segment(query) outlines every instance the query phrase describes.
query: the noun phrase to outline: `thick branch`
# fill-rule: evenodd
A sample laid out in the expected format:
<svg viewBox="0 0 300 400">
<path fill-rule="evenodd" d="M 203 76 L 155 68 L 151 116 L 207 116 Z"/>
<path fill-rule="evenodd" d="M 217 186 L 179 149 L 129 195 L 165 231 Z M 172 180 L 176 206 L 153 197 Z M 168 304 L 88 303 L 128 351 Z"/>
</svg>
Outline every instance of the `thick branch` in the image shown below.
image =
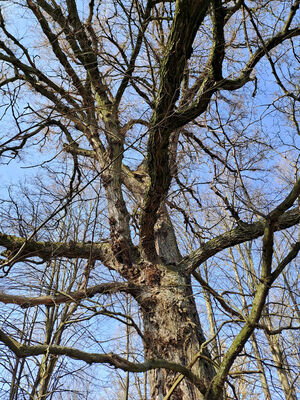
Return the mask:
<svg viewBox="0 0 300 400">
<path fill-rule="evenodd" d="M 265 221 L 261 220 L 254 223 L 239 227 L 224 233 L 209 241 L 200 246 L 198 249 L 191 253 L 181 261 L 181 264 L 185 266 L 185 269 L 192 271 L 205 261 L 219 252 L 225 249 L 244 242 L 258 238 L 264 234 L 265 225 Z M 276 224 L 274 224 L 274 231 L 279 231 L 296 225 L 300 220 L 300 213 L 298 207 L 288 211 L 281 216 Z"/>
<path fill-rule="evenodd" d="M 83 361 L 89 364 L 98 363 L 108 364 L 109 365 L 126 371 L 135 372 L 144 372 L 158 368 L 163 368 L 181 373 L 194 384 L 197 386 L 200 391 L 204 394 L 206 390 L 206 387 L 202 379 L 198 377 L 187 368 L 179 364 L 161 359 L 151 359 L 143 363 L 133 363 L 113 353 L 104 354 L 94 353 L 89 353 L 73 348 L 62 346 L 56 346 L 40 345 L 32 346 L 21 344 L 7 335 L 4 331 L 0 330 L 0 341 L 4 343 L 14 353 L 19 357 L 37 356 L 47 353 L 55 355 L 64 355 L 79 360 Z"/>
<path fill-rule="evenodd" d="M 212 11 L 213 33 L 213 43 L 211 61 L 212 68 L 213 74 L 214 79 L 217 81 L 222 79 L 222 66 L 225 54 L 225 46 L 224 29 L 225 21 L 224 23 L 225 14 L 225 10 L 222 5 L 222 0 L 213 0 L 212 5 Z"/>
<path fill-rule="evenodd" d="M 60 293 L 51 295 L 35 297 L 29 297 L 17 295 L 6 294 L 0 292 L 0 302 L 6 304 L 16 304 L 24 308 L 40 305 L 53 306 L 65 303 L 72 302 L 79 302 L 80 300 L 90 298 L 97 294 L 110 294 L 118 292 L 123 292 L 130 293 L 134 292 L 138 288 L 125 282 L 114 282 L 110 283 L 105 283 L 93 286 L 88 288 L 84 290 L 79 290 L 74 292 L 68 293 Z"/>
<path fill-rule="evenodd" d="M 271 277 L 272 281 L 275 281 L 283 271 L 286 266 L 297 256 L 299 251 L 300 251 L 300 242 L 296 242 L 292 247 L 291 251 L 289 252 L 285 258 L 281 261 L 273 272 L 272 271 Z"/>
<path fill-rule="evenodd" d="M 36 4 L 34 4 L 32 0 L 27 0 L 27 4 L 34 14 L 39 22 L 44 34 L 45 34 L 52 48 L 53 52 L 72 80 L 74 85 L 79 91 L 84 98 L 86 89 L 83 87 L 82 83 L 70 63 L 66 55 L 63 51 L 59 44 L 58 39 L 59 36 L 54 34 L 51 29 L 46 19 Z"/>
<path fill-rule="evenodd" d="M 67 243 L 61 242 L 54 242 L 32 241 L 34 240 L 27 241 L 24 239 L 16 236 L 0 233 L 0 246 L 4 247 L 11 252 L 12 256 L 15 253 L 24 245 L 21 256 L 20 254 L 21 259 L 32 257 L 37 257 L 46 260 L 62 257 L 71 259 L 78 258 L 98 260 L 108 264 L 113 262 L 113 254 L 112 254 L 109 242 L 97 243 L 83 243 L 71 242 Z"/>
<path fill-rule="evenodd" d="M 72 50 L 74 55 L 79 61 L 85 69 L 91 80 L 92 86 L 95 92 L 96 99 L 103 117 L 105 117 L 111 108 L 111 102 L 107 94 L 107 89 L 98 68 L 97 57 L 92 48 L 91 43 L 86 34 L 83 24 L 82 24 L 78 15 L 76 2 L 72 0 L 68 0 L 67 3 L 69 14 L 67 18 L 64 15 L 61 8 L 56 3 L 54 8 L 44 0 L 38 0 L 37 3 L 53 20 L 60 25 Z"/>
<path fill-rule="evenodd" d="M 172 129 L 178 129 L 200 116 L 205 110 L 213 93 L 222 89 L 233 91 L 242 87 L 252 79 L 251 74 L 257 64 L 266 54 L 265 50 L 270 51 L 288 39 L 300 35 L 300 28 L 298 27 L 290 30 L 284 30 L 265 42 L 265 49 L 260 46 L 250 58 L 243 69 L 241 71 L 239 76 L 235 79 L 221 79 L 220 81 L 216 82 L 208 76 L 201 86 L 199 92 L 198 98 L 189 107 L 177 112 L 172 115 Z"/>
<path fill-rule="evenodd" d="M 266 50 L 268 52 L 280 44 L 284 41 L 290 38 L 300 35 L 300 28 L 299 27 L 289 30 L 285 30 L 285 29 L 267 41 L 266 40 L 264 48 L 260 46 L 249 60 L 246 65 L 241 72 L 239 77 L 233 80 L 229 79 L 224 79 L 216 84 L 220 89 L 233 90 L 240 88 L 246 84 L 249 81 L 251 73 L 258 62 L 266 55 Z"/>
<path fill-rule="evenodd" d="M 151 261 L 157 261 L 157 256 L 154 243 L 154 228 L 157 218 L 157 212 L 168 191 L 171 180 L 171 175 L 169 161 L 169 141 L 172 130 L 170 127 L 175 104 L 179 96 L 180 87 L 185 67 L 188 60 L 193 52 L 192 45 L 197 32 L 207 12 L 210 0 L 178 0 L 176 3 L 175 14 L 168 40 L 160 71 L 160 85 L 156 101 L 155 111 L 152 118 L 148 144 L 148 167 L 150 178 L 150 184 L 146 196 L 141 219 L 141 228 L 140 232 L 141 242 L 145 257 Z"/>
<path fill-rule="evenodd" d="M 252 334 L 257 325 L 262 313 L 268 293 L 272 285 L 277 278 L 278 274 L 273 274 L 262 279 L 260 284 L 256 287 L 256 292 L 250 314 L 245 324 L 233 341 L 222 361 L 215 377 L 206 395 L 205 399 L 210 400 L 219 399 L 224 383 L 235 360 L 237 356 L 242 350 L 244 346 Z M 281 263 L 282 268 L 285 266 L 297 256 L 300 249 L 300 243 L 298 242 L 291 250 Z M 265 236 L 269 236 L 268 232 Z"/>
</svg>

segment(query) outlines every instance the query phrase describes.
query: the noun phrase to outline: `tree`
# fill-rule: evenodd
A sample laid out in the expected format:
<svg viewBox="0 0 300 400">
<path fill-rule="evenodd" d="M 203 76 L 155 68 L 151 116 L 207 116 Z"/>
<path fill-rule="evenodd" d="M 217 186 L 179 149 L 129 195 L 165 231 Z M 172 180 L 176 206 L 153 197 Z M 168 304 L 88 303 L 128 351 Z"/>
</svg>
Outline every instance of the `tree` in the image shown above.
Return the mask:
<svg viewBox="0 0 300 400">
<path fill-rule="evenodd" d="M 32 396 L 49 395 L 49 382 L 40 371 L 52 373 L 59 355 L 91 364 L 106 364 L 119 370 L 135 373 L 148 371 L 151 399 L 194 399 L 251 398 L 261 380 L 266 398 L 274 390 L 259 343 L 257 331 L 265 332 L 273 349 L 283 346 L 277 335 L 292 334 L 299 326 L 299 316 L 284 308 L 271 312 L 278 285 L 281 293 L 292 294 L 295 276 L 292 271 L 282 275 L 296 258 L 300 248 L 296 230 L 300 217 L 297 201 L 300 191 L 298 174 L 299 86 L 296 79 L 299 68 L 296 40 L 300 33 L 297 17 L 300 1 L 187 0 L 167 1 L 88 1 L 23 0 L 3 2 L 0 20 L 1 35 L 0 46 L 3 103 L 1 156 L 12 165 L 27 154 L 28 164 L 40 164 L 37 183 L 25 189 L 20 202 L 13 191 L 3 200 L 1 245 L 5 250 L 2 254 L 2 271 L 5 290 L 0 296 L 3 303 L 42 310 L 54 315 L 60 305 L 67 305 L 66 319 L 79 309 L 84 320 L 98 320 L 100 313 L 131 325 L 143 343 L 144 355 L 127 356 L 99 350 L 96 331 L 93 344 L 83 338 L 86 348 L 67 346 L 61 338 L 57 341 L 37 335 L 21 340 L 12 323 L 3 325 L 0 334 L 2 344 L 19 359 L 42 359 Z M 288 395 L 293 399 L 297 377 L 292 367 L 295 354 L 283 357 L 288 373 L 283 374 L 293 389 Z M 54 273 L 68 262 L 79 270 L 71 285 Z M 70 225 L 60 236 L 60 223 L 78 208 L 83 210 L 79 217 L 86 223 Z M 135 303 L 141 324 L 119 308 L 129 295 Z M 100 308 L 103 295 L 121 302 L 116 309 Z M 56 278 L 46 284 L 40 276 L 50 265 Z M 253 375 L 256 382 L 250 395 L 244 394 L 243 382 L 250 382 Z M 39 288 L 28 283 L 28 276 L 39 275 Z M 8 287 L 19 272 L 19 287 Z M 206 302 L 207 318 L 201 306 L 202 292 Z M 251 342 L 253 347 L 255 363 L 251 359 Z M 281 252 L 274 253 L 278 242 Z"/>
</svg>

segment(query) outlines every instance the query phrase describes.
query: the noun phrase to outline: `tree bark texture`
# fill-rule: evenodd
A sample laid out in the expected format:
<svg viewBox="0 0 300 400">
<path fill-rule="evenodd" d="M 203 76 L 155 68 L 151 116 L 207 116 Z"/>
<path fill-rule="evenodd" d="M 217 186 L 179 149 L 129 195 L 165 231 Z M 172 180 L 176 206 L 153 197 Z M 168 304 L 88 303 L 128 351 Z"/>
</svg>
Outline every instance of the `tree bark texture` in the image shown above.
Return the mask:
<svg viewBox="0 0 300 400">
<path fill-rule="evenodd" d="M 205 340 L 192 292 L 190 279 L 186 276 L 177 272 L 161 266 L 146 266 L 144 272 L 145 286 L 138 300 L 142 312 L 145 341 L 145 358 L 153 358 L 160 357 L 187 366 L 199 352 Z M 151 398 L 157 400 L 163 400 L 179 375 L 171 371 L 158 369 L 149 372 L 149 379 L 151 390 Z M 207 348 L 204 346 L 198 360 L 191 369 L 205 385 L 209 385 L 215 374 Z M 185 379 L 174 391 L 171 397 L 172 399 L 197 400 L 203 398 L 203 393 L 193 384 Z"/>
<path fill-rule="evenodd" d="M 299 97 L 299 88 L 292 83 L 296 68 L 291 66 L 289 81 L 282 74 L 288 67 L 284 60 L 289 57 L 299 61 L 291 44 L 300 33 L 300 28 L 294 21 L 300 2 L 265 2 L 265 7 L 247 6 L 246 1 L 194 0 L 157 1 L 67 1 L 25 0 L 22 9 L 39 30 L 40 39 L 31 48 L 5 21 L 8 13 L 0 11 L 0 42 L 1 90 L 16 130 L 6 142 L 1 140 L 0 153 L 16 159 L 24 148 L 48 147 L 60 157 L 54 179 L 58 206 L 52 209 L 53 196 L 50 181 L 43 211 L 47 217 L 37 216 L 40 205 L 31 200 L 29 215 L 23 218 L 18 200 L 10 196 L 3 224 L 9 231 L 0 233 L 1 259 L 0 269 L 5 279 L 20 264 L 28 263 L 36 273 L 44 263 L 46 275 L 48 264 L 59 259 L 71 264 L 74 260 L 88 263 L 85 271 L 69 285 L 41 287 L 37 295 L 0 291 L 0 302 L 25 309 L 38 306 L 53 310 L 65 303 L 67 309 L 85 307 L 92 297 L 125 293 L 136 299 L 143 326 L 133 325 L 144 344 L 144 361 L 135 363 L 129 356 L 125 359 L 115 353 L 95 354 L 61 345 L 63 329 L 55 339 L 51 328 L 40 344 L 26 343 L 0 329 L 0 341 L 18 357 L 44 356 L 31 392 L 33 396 L 46 394 L 59 356 L 65 355 L 89 363 L 101 363 L 135 373 L 148 371 L 151 400 L 222 400 L 235 362 L 260 322 L 272 285 L 300 250 L 300 241 L 291 233 L 281 262 L 273 263 L 274 242 L 278 232 L 290 229 L 299 223 L 300 212 L 296 202 L 299 198 L 298 155 L 291 162 L 297 173 L 283 178 L 274 194 L 255 183 L 258 176 L 262 182 L 276 180 L 264 163 L 270 153 L 273 163 L 282 148 L 284 156 L 278 163 L 286 162 L 287 154 L 292 158 L 299 147 L 285 144 L 285 137 L 264 138 L 257 121 L 266 117 L 264 112 L 254 120 L 247 108 L 250 89 L 245 84 L 254 85 L 252 100 L 256 101 L 257 84 L 256 69 L 263 58 L 270 64 L 269 69 L 287 107 L 286 116 L 300 133 L 294 110 Z M 84 207 L 94 199 L 97 204 L 93 226 L 77 227 L 76 238 L 85 230 L 82 241 L 60 240 L 55 229 L 78 203 Z M 230 271 L 222 256 L 230 248 L 232 259 L 235 245 L 251 241 L 258 241 L 256 256 L 259 266 L 247 271 L 247 264 L 242 255 L 243 272 L 238 264 Z M 210 348 L 206 341 L 192 287 L 192 276 L 198 281 L 204 291 L 211 331 Z M 269 335 L 268 339 L 276 368 L 287 362 L 277 336 Z M 294 388 L 289 390 L 293 374 L 283 372 L 278 375 L 285 395 L 295 400 Z M 213 283 L 209 282 L 210 264 L 218 264 L 223 286 L 219 288 L 218 274 Z M 216 334 L 231 338 L 223 354 Z M 245 270 L 254 277 L 250 290 L 242 279 Z M 86 308 L 96 319 L 102 304 L 100 300 L 94 307 Z M 271 397 L 265 373 L 262 380 L 266 399 Z M 223 311 L 222 320 L 215 319 L 215 303 Z M 92 267 L 96 269 L 93 285 L 87 286 Z M 196 270 L 205 262 L 205 281 Z M 38 50 L 45 45 L 50 61 L 43 59 L 45 53 Z M 252 337 L 256 355 L 260 354 L 258 342 Z M 112 276 L 107 283 L 103 269 Z M 41 199 L 46 190 L 41 181 Z M 15 221 L 9 214 L 15 208 Z M 257 101 L 252 110 L 262 107 Z M 29 105 L 23 107 L 25 95 Z M 21 8 L 18 2 L 7 2 Z"/>
</svg>

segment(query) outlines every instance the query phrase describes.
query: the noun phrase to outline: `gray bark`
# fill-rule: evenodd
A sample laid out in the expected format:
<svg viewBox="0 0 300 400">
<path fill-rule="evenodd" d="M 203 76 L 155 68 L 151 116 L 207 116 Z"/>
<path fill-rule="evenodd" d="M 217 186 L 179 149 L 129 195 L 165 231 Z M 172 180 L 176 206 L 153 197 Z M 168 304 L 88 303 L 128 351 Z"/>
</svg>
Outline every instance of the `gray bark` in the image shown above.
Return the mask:
<svg viewBox="0 0 300 400">
<path fill-rule="evenodd" d="M 198 352 L 205 340 L 192 294 L 190 279 L 178 272 L 157 266 L 149 266 L 144 269 L 145 289 L 138 300 L 141 306 L 142 311 L 145 337 L 148 344 L 145 348 L 146 358 L 158 357 L 187 366 Z M 171 371 L 156 369 L 149 372 L 149 379 L 151 391 L 151 400 L 162 400 L 175 381 L 178 375 Z M 215 375 L 208 350 L 204 346 L 202 356 L 194 365 L 192 370 L 207 386 Z M 183 380 L 173 393 L 170 399 L 199 400 L 204 398 L 199 390 L 187 380 Z"/>
</svg>

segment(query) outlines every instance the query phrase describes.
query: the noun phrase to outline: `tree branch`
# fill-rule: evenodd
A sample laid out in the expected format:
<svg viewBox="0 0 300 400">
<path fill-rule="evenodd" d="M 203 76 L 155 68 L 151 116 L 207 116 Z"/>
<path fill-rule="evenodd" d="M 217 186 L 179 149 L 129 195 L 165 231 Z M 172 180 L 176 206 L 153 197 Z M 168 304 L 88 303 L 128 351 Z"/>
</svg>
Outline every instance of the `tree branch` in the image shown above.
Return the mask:
<svg viewBox="0 0 300 400">
<path fill-rule="evenodd" d="M 144 372 L 158 368 L 163 368 L 181 373 L 183 375 L 194 384 L 195 384 L 200 391 L 203 395 L 206 391 L 206 387 L 202 379 L 197 377 L 196 375 L 187 368 L 179 364 L 161 359 L 151 359 L 143 363 L 134 363 L 113 353 L 104 354 L 96 353 L 89 353 L 73 348 L 62 346 L 57 346 L 41 345 L 31 346 L 22 344 L 13 339 L 2 330 L 0 330 L 0 341 L 6 345 L 13 353 L 22 358 L 25 357 L 41 355 L 47 353 L 55 355 L 64 355 L 74 359 L 83 361 L 89 364 L 100 363 L 107 364 L 115 368 L 123 369 L 123 371 L 136 372 Z"/>
<path fill-rule="evenodd" d="M 183 259 L 180 263 L 186 270 L 191 271 L 195 269 L 201 264 L 212 256 L 225 249 L 244 242 L 258 238 L 264 234 L 265 224 L 264 219 L 251 224 L 249 224 L 242 227 L 238 227 L 222 234 L 214 238 L 203 244 L 196 250 L 185 257 Z M 278 218 L 278 222 L 274 224 L 274 232 L 289 228 L 297 224 L 300 220 L 300 212 L 298 208 L 285 212 L 282 216 Z"/>
<path fill-rule="evenodd" d="M 23 246 L 22 252 L 17 261 L 20 261 L 32 257 L 38 257 L 45 261 L 61 257 L 64 257 L 69 259 L 78 258 L 98 260 L 104 263 L 110 263 L 110 259 L 113 257 L 109 242 L 95 243 L 83 243 L 71 242 L 67 243 L 63 242 L 49 242 L 29 240 L 15 236 L 2 233 L 0 233 L 0 246 L 4 247 L 10 252 L 10 256 L 12 256 Z M 6 257 L 8 252 L 3 252 Z M 111 262 L 113 265 L 113 260 Z"/>
<path fill-rule="evenodd" d="M 74 302 L 78 302 L 83 299 L 91 298 L 97 294 L 110 294 L 118 292 L 122 292 L 131 293 L 137 290 L 138 288 L 126 282 L 113 282 L 109 283 L 104 283 L 90 287 L 84 290 L 80 290 L 73 292 L 67 293 L 63 293 L 59 292 L 56 294 L 44 296 L 34 297 L 28 297 L 24 296 L 7 294 L 0 292 L 0 302 L 6 304 L 17 304 L 23 308 L 27 308 L 40 305 L 53 306 L 66 303 Z"/>
<path fill-rule="evenodd" d="M 194 271 L 193 270 L 193 275 L 196 280 L 201 284 L 202 288 L 208 292 L 217 300 L 224 310 L 233 316 L 237 317 L 243 320 L 244 320 L 244 316 L 238 311 L 237 311 L 230 306 L 221 295 L 217 292 L 210 286 L 208 284 L 201 276 L 198 272 Z M 0 296 L 0 300 L 1 302 L 1 298 Z"/>
<path fill-rule="evenodd" d="M 150 184 L 145 199 L 143 210 L 141 216 L 141 226 L 140 230 L 141 244 L 145 256 L 150 262 L 157 261 L 157 256 L 154 243 L 154 226 L 158 217 L 157 213 L 160 206 L 167 194 L 171 180 L 171 175 L 169 161 L 169 141 L 172 130 L 170 128 L 175 104 L 179 96 L 180 88 L 186 64 L 193 51 L 192 45 L 198 29 L 206 15 L 210 0 L 178 0 L 176 3 L 174 20 L 171 29 L 166 46 L 166 50 L 162 62 L 160 72 L 160 84 L 156 101 L 155 111 L 152 118 L 147 151 L 148 170 L 150 178 Z"/>
<path fill-rule="evenodd" d="M 259 47 L 249 60 L 244 68 L 242 69 L 239 77 L 235 79 L 224 79 L 217 83 L 218 89 L 233 90 L 240 88 L 246 84 L 250 79 L 250 75 L 258 62 L 266 55 L 266 50 L 268 52 L 280 44 L 285 40 L 300 35 L 300 28 L 299 27 L 289 30 L 285 30 L 285 29 L 267 41 L 265 43 L 264 47 Z"/>
<path fill-rule="evenodd" d="M 257 287 L 251 311 L 243 327 L 233 341 L 222 361 L 215 377 L 213 378 L 212 383 L 204 399 L 219 398 L 225 381 L 234 362 L 237 356 L 242 350 L 244 346 L 252 334 L 255 328 L 258 327 L 258 322 L 261 316 L 263 308 L 265 304 L 267 296 L 272 285 L 277 277 L 277 275 L 272 274 L 268 276 L 264 276 L 263 268 L 268 273 L 269 266 L 266 267 L 262 266 L 262 277 L 261 281 Z M 296 257 L 300 249 L 300 243 L 298 242 L 280 264 L 284 264 L 285 266 Z M 269 246 L 272 239 L 268 230 L 266 230 L 264 238 L 264 246 Z M 269 263 L 270 259 L 267 259 L 267 263 Z"/>
</svg>

